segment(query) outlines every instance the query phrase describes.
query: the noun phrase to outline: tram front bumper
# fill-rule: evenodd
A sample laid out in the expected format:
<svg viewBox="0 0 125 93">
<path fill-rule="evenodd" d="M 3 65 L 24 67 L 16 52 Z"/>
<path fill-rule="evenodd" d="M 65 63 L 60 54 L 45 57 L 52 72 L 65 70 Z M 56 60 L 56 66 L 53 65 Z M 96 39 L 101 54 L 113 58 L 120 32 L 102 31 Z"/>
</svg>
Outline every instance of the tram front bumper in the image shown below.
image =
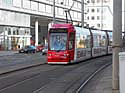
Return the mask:
<svg viewBox="0 0 125 93">
<path fill-rule="evenodd" d="M 62 56 L 57 56 L 51 57 L 53 56 L 48 56 L 48 64 L 68 64 L 69 62 L 69 58 Z"/>
</svg>

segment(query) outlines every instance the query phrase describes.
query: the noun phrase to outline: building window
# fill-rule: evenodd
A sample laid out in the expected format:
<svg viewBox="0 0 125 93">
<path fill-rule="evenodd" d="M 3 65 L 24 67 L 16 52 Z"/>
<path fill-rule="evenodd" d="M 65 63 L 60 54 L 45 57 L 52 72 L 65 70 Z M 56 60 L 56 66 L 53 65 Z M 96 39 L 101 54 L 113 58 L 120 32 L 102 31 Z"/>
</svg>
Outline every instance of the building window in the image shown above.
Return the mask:
<svg viewBox="0 0 125 93">
<path fill-rule="evenodd" d="M 100 8 L 97 8 L 97 13 L 101 12 L 100 11 Z"/>
<path fill-rule="evenodd" d="M 91 0 L 92 3 L 95 3 L 95 0 Z"/>
<path fill-rule="evenodd" d="M 95 10 L 93 9 L 90 11 L 95 12 Z"/>
<path fill-rule="evenodd" d="M 65 0 L 65 3 L 68 7 L 69 3 L 69 0 Z"/>
<path fill-rule="evenodd" d="M 97 27 L 100 27 L 100 24 L 97 24 Z"/>
<path fill-rule="evenodd" d="M 96 18 L 93 16 L 90 18 L 93 20 Z"/>
<path fill-rule="evenodd" d="M 51 13 L 52 11 L 52 6 L 48 5 L 46 5 L 46 11 L 47 13 Z"/>
<path fill-rule="evenodd" d="M 11 30 L 12 29 L 8 28 L 8 35 L 11 35 Z"/>
<path fill-rule="evenodd" d="M 59 8 L 55 7 L 55 12 L 56 16 L 58 13 L 58 9 Z"/>
<path fill-rule="evenodd" d="M 23 8 L 31 9 L 30 8 L 30 1 L 28 0 L 23 0 Z"/>
<path fill-rule="evenodd" d="M 69 0 L 69 6 L 72 6 L 73 2 L 72 0 Z"/>
<path fill-rule="evenodd" d="M 90 3 L 90 0 L 87 0 L 87 3 Z"/>
<path fill-rule="evenodd" d="M 100 16 L 97 16 L 97 20 L 100 20 Z"/>
<path fill-rule="evenodd" d="M 87 20 L 89 20 L 89 16 L 88 15 Z"/>
<path fill-rule="evenodd" d="M 19 29 L 17 29 L 17 35 L 19 35 Z"/>
<path fill-rule="evenodd" d="M 77 18 L 79 16 L 77 14 L 79 13 L 75 12 L 74 13 L 74 18 Z"/>
<path fill-rule="evenodd" d="M 12 5 L 12 0 L 2 0 L 4 4 L 8 5 Z"/>
<path fill-rule="evenodd" d="M 17 7 L 21 7 L 21 0 L 13 0 L 13 5 Z"/>
<path fill-rule="evenodd" d="M 63 10 L 62 8 L 58 8 L 59 12 L 58 10 L 58 15 L 64 15 Z"/>
<path fill-rule="evenodd" d="M 45 4 L 43 4 L 39 3 L 39 11 L 45 12 L 45 8 L 46 10 L 45 6 L 46 8 Z"/>
<path fill-rule="evenodd" d="M 34 10 L 38 10 L 38 3 L 36 2 L 31 1 L 31 9 Z"/>
<path fill-rule="evenodd" d="M 78 8 L 78 3 L 76 1 L 74 4 L 75 9 L 76 8 Z"/>
<path fill-rule="evenodd" d="M 13 32 L 13 35 L 16 35 L 15 29 Z"/>
<path fill-rule="evenodd" d="M 87 12 L 89 12 L 89 8 L 88 7 Z"/>
<path fill-rule="evenodd" d="M 78 18 L 81 19 L 81 13 L 78 13 Z"/>
<path fill-rule="evenodd" d="M 97 0 L 97 3 L 100 3 L 100 0 Z"/>
<path fill-rule="evenodd" d="M 78 8 L 81 9 L 81 3 L 78 3 Z"/>
</svg>

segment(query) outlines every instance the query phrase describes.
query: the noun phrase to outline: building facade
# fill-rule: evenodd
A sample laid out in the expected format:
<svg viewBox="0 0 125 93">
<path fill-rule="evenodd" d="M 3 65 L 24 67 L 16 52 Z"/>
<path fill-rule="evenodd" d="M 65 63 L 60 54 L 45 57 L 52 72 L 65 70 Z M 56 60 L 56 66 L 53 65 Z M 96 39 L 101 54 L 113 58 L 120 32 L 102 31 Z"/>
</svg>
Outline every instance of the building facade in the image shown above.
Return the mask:
<svg viewBox="0 0 125 93">
<path fill-rule="evenodd" d="M 53 14 L 53 0 L 0 0 L 0 49 L 11 50 L 16 50 L 21 48 L 27 45 L 30 45 L 30 41 L 32 38 L 35 42 L 35 45 L 41 44 L 45 42 L 47 37 L 48 28 L 48 24 L 52 22 Z M 55 0 L 55 12 L 56 22 L 65 22 L 66 17 L 65 10 L 70 9 L 72 5 L 74 5 L 73 6 L 70 12 L 73 21 L 81 22 L 81 0 L 74 0 L 76 1 L 70 0 Z M 68 18 L 70 21 L 70 18 L 68 14 Z"/>
<path fill-rule="evenodd" d="M 112 30 L 113 28 L 113 23 L 112 25 L 113 21 L 113 0 L 86 0 L 87 4 L 84 6 L 86 7 L 85 10 L 86 8 L 85 13 L 86 11 L 85 16 L 85 26 L 86 24 L 90 27 L 93 27 L 98 29 L 107 30 Z"/>
<path fill-rule="evenodd" d="M 30 30 L 30 16 L 25 14 L 15 13 L 17 12 L 12 12 L 1 10 L 0 11 L 0 50 L 17 50 L 27 45 L 30 45 L 30 37 L 31 39 Z"/>
</svg>

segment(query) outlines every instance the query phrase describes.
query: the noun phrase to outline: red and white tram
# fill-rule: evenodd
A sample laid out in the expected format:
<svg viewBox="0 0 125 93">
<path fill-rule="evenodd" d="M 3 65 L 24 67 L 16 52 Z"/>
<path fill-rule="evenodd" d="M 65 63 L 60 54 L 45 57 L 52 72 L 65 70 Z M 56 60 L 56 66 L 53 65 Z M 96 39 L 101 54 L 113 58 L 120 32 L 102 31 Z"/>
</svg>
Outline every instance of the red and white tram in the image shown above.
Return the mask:
<svg viewBox="0 0 125 93">
<path fill-rule="evenodd" d="M 53 24 L 51 28 L 49 29 L 48 38 L 48 46 L 47 63 L 50 64 L 67 64 L 72 62 L 76 62 L 91 58 L 91 57 L 95 57 L 105 55 L 112 52 L 111 48 L 112 38 L 112 32 L 96 30 L 92 30 L 87 28 L 76 27 L 71 24 Z"/>
</svg>

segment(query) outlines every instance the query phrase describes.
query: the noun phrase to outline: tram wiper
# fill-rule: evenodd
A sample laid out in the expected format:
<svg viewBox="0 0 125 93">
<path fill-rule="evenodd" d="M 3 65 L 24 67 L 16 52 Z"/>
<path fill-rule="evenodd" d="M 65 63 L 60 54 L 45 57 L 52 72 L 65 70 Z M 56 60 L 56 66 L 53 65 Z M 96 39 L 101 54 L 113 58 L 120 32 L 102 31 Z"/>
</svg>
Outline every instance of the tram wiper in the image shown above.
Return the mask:
<svg viewBox="0 0 125 93">
<path fill-rule="evenodd" d="M 56 50 L 56 52 L 60 52 L 62 50 Z"/>
</svg>

